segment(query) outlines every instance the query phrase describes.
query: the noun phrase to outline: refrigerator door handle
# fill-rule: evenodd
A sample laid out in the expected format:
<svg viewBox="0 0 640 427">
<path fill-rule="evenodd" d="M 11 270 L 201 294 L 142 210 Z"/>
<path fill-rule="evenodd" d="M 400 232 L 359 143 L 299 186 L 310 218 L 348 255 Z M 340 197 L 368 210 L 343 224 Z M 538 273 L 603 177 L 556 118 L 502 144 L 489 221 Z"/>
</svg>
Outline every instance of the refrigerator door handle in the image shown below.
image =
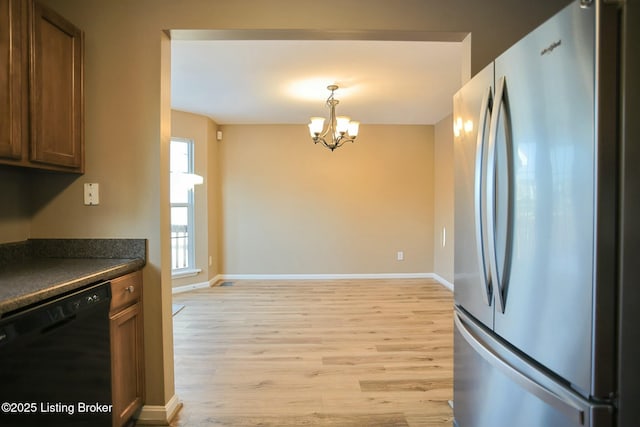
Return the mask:
<svg viewBox="0 0 640 427">
<path fill-rule="evenodd" d="M 485 232 L 483 224 L 484 217 L 482 208 L 483 198 L 483 183 L 486 147 L 485 141 L 486 137 L 486 124 L 487 116 L 491 117 L 491 112 L 493 101 L 490 85 L 483 96 L 478 124 L 478 131 L 476 147 L 475 177 L 474 196 L 476 243 L 477 247 L 478 265 L 482 269 L 483 289 L 482 293 L 484 302 L 488 305 L 491 305 L 492 284 L 491 282 L 492 278 L 486 255 L 484 248 L 484 236 Z"/>
<path fill-rule="evenodd" d="M 488 362 L 526 390 L 567 416 L 568 418 L 576 420 L 581 425 L 585 425 L 585 413 L 582 407 L 544 387 L 519 371 L 492 349 L 486 346 L 474 336 L 473 332 L 467 328 L 459 313 L 455 310 L 454 315 L 454 322 L 457 329 L 460 334 L 475 351 Z"/>
<path fill-rule="evenodd" d="M 504 75 L 498 82 L 494 103 L 494 107 L 491 118 L 489 134 L 489 141 L 487 167 L 487 226 L 488 230 L 487 235 L 487 239 L 489 250 L 489 261 L 491 269 L 492 286 L 497 307 L 501 313 L 505 313 L 505 292 L 503 272 L 499 271 L 496 247 L 496 178 L 497 174 L 496 165 L 496 157 L 498 125 L 498 121 L 505 103 L 505 89 L 506 83 Z M 512 232 L 508 224 L 511 219 L 507 218 L 507 233 Z M 507 235 L 507 242 L 511 238 Z M 511 185 L 508 181 L 505 185 Z M 510 194 L 510 189 L 506 192 Z M 507 262 L 505 258 L 505 267 Z"/>
</svg>

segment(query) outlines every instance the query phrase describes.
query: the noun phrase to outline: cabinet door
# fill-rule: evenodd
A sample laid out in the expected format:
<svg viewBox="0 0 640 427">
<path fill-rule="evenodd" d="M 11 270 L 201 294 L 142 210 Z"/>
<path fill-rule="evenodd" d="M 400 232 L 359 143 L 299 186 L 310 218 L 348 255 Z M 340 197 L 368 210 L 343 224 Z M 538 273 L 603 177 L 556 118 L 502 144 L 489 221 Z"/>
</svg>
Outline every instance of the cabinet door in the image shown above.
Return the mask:
<svg viewBox="0 0 640 427">
<path fill-rule="evenodd" d="M 143 347 L 142 326 L 141 303 L 137 303 L 111 316 L 112 377 L 113 413 L 113 426 L 122 426 L 142 404 L 143 394 Z"/>
<path fill-rule="evenodd" d="M 83 32 L 54 12 L 36 3 L 34 7 L 33 19 L 31 97 L 31 161 L 70 168 L 83 171 L 84 156 L 83 147 L 84 134 L 83 115 Z"/>
<path fill-rule="evenodd" d="M 0 0 L 0 153 L 0 157 L 11 159 L 21 159 L 23 147 L 26 147 L 28 135 L 27 128 L 28 73 L 27 38 L 27 3 L 23 0 Z"/>
</svg>

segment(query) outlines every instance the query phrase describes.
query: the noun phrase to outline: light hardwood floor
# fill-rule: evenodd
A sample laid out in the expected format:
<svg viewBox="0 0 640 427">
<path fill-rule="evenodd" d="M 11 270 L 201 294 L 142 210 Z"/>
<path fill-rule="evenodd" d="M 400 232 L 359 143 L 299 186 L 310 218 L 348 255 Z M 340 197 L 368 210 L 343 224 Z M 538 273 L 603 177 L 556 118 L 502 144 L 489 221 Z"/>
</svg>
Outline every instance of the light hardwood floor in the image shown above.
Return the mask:
<svg viewBox="0 0 640 427">
<path fill-rule="evenodd" d="M 318 426 L 346 427 L 403 426 L 452 426 L 452 412 L 447 402 L 452 398 L 452 293 L 433 280 L 403 279 L 391 280 L 286 281 L 235 281 L 232 286 L 221 286 L 174 295 L 174 302 L 185 306 L 174 318 L 176 392 L 184 404 L 172 426 L 258 426 L 281 427 Z"/>
</svg>

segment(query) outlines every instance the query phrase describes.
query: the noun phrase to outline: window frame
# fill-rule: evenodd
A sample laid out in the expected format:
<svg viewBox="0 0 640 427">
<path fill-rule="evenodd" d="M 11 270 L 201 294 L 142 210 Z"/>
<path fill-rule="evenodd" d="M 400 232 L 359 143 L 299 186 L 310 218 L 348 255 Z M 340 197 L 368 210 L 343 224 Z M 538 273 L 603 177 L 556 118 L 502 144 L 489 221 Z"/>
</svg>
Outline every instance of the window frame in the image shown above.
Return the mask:
<svg viewBox="0 0 640 427">
<path fill-rule="evenodd" d="M 179 208 L 183 207 L 187 207 L 187 224 L 186 231 L 187 235 L 186 256 L 186 265 L 183 267 L 175 267 L 174 253 L 173 228 L 173 220 L 170 219 L 171 232 L 171 268 L 172 278 L 186 277 L 195 275 L 201 271 L 196 268 L 195 261 L 195 199 L 195 191 L 193 187 L 188 190 L 187 202 L 182 202 L 176 203 L 172 202 L 170 196 L 170 217 L 171 217 L 171 210 L 175 207 Z M 193 139 L 187 138 L 171 137 L 170 144 L 175 142 L 187 144 L 188 169 L 186 173 L 195 174 L 195 159 L 194 155 L 195 149 L 195 143 Z M 171 180 L 171 163 L 169 169 Z"/>
</svg>

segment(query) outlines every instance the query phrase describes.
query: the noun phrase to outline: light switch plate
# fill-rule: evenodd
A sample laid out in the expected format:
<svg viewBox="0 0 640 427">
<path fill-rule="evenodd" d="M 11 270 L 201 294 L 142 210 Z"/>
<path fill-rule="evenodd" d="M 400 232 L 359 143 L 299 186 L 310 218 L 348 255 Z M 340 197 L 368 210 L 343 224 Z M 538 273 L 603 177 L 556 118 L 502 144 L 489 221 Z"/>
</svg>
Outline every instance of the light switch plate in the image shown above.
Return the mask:
<svg viewBox="0 0 640 427">
<path fill-rule="evenodd" d="M 84 183 L 84 204 L 89 206 L 94 205 L 99 205 L 99 183 Z"/>
</svg>

